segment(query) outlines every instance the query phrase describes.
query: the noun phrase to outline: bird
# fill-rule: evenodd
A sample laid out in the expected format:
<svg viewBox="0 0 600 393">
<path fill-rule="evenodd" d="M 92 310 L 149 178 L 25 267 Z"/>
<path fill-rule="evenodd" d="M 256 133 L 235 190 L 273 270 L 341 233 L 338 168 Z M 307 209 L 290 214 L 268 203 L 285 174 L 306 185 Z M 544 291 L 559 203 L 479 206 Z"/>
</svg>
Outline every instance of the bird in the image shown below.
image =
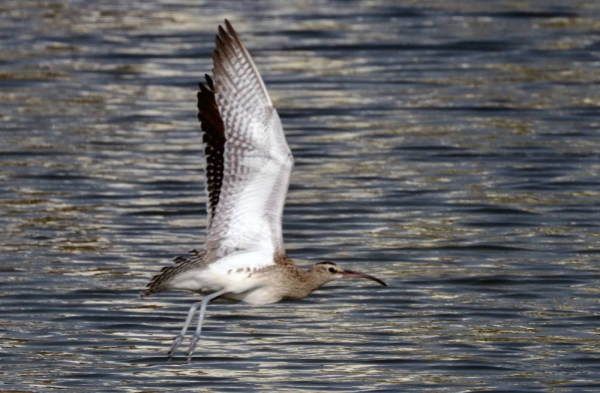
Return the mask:
<svg viewBox="0 0 600 393">
<path fill-rule="evenodd" d="M 203 295 L 202 300 L 191 305 L 182 329 L 175 338 L 167 355 L 170 361 L 180 345 L 194 317 L 198 311 L 198 323 L 186 353 L 187 361 L 191 359 L 200 337 L 208 303 L 213 299 L 222 298 L 258 305 L 270 304 L 284 300 L 301 300 L 328 282 L 342 278 L 365 278 L 386 286 L 385 282 L 373 276 L 345 269 L 331 261 L 318 262 L 306 270 L 299 269 L 285 250 L 282 232 L 282 216 L 294 160 L 286 140 L 278 113 L 273 104 L 258 70 L 249 53 L 229 21 L 224 20 L 225 28 L 219 25 L 213 53 L 213 77 L 205 74 L 205 83 L 200 82 L 197 96 L 198 116 L 201 126 L 206 164 L 205 169 L 207 201 L 207 234 L 203 251 L 192 250 L 185 256 L 176 257 L 173 265 L 165 267 L 151 279 L 140 295 L 142 298 L 170 289 L 191 291 Z"/>
</svg>

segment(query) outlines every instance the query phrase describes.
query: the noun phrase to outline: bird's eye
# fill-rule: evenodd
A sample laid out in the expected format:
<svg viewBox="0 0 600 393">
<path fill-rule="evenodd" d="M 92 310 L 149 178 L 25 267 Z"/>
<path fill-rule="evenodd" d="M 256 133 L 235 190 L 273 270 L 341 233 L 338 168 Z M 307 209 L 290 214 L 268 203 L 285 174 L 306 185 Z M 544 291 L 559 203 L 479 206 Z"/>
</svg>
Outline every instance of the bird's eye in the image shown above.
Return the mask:
<svg viewBox="0 0 600 393">
<path fill-rule="evenodd" d="M 328 271 L 331 273 L 335 273 L 336 271 L 336 269 L 332 267 L 328 268 Z"/>
</svg>

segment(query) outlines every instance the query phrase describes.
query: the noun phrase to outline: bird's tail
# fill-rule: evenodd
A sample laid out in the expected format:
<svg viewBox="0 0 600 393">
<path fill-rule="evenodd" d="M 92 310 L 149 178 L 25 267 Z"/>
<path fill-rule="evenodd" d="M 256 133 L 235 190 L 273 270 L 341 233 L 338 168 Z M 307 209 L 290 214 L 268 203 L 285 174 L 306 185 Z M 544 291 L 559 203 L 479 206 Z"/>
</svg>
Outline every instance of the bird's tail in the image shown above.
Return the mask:
<svg viewBox="0 0 600 393">
<path fill-rule="evenodd" d="M 180 274 L 203 263 L 203 259 L 205 252 L 199 252 L 195 249 L 190 251 L 188 257 L 179 256 L 174 259 L 175 264 L 171 266 L 166 266 L 162 268 L 160 272 L 153 277 L 146 286 L 146 289 L 140 293 L 140 298 L 144 298 L 153 294 L 158 293 L 169 288 L 169 283 L 171 279 Z"/>
</svg>

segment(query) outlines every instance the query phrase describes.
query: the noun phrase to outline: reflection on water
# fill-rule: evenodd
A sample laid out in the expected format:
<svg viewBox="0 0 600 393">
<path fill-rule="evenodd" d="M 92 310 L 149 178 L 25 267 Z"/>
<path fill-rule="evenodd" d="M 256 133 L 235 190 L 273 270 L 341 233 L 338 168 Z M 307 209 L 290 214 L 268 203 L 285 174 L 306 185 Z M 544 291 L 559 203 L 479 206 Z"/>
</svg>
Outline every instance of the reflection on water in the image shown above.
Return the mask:
<svg viewBox="0 0 600 393">
<path fill-rule="evenodd" d="M 600 7 L 594 2 L 459 2 L 327 1 L 280 5 L 272 2 L 93 2 L 68 0 L 48 2 L 22 1 L 0 5 L 1 162 L 0 169 L 0 295 L 0 373 L 7 390 L 95 389 L 136 391 L 162 389 L 296 391 L 449 391 L 481 390 L 573 392 L 598 390 L 598 233 L 599 112 L 597 36 Z M 174 256 L 203 244 L 205 221 L 201 147 L 195 110 L 195 89 L 204 72 L 209 71 L 215 30 L 224 17 L 231 19 L 253 53 L 279 110 L 296 162 L 283 225 L 289 254 L 303 264 L 327 258 L 386 279 L 388 289 L 357 282 L 334 283 L 301 302 L 261 306 L 212 305 L 198 353 L 193 363 L 166 362 L 165 354 L 195 296 L 173 292 L 140 301 L 136 296 L 151 275 Z"/>
</svg>

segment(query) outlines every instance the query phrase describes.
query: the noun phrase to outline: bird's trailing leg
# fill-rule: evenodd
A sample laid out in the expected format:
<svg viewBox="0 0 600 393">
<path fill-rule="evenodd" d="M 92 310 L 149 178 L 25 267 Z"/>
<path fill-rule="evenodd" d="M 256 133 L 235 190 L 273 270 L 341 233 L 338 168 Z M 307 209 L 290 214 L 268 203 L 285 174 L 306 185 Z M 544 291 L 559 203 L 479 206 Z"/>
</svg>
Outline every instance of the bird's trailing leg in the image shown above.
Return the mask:
<svg viewBox="0 0 600 393">
<path fill-rule="evenodd" d="M 168 355 L 170 361 L 174 353 L 181 343 L 195 313 L 200 306 L 201 306 L 202 302 L 196 302 L 191 306 L 189 311 L 184 325 L 178 336 L 175 338 L 173 343 L 168 353 Z"/>
<path fill-rule="evenodd" d="M 211 300 L 218 297 L 226 293 L 225 289 L 206 296 L 204 298 L 200 303 L 200 310 L 198 322 L 198 325 L 186 354 L 187 360 L 190 361 L 196 346 L 201 334 L 202 326 L 206 311 L 206 307 Z M 189 323 L 186 320 L 186 328 Z"/>
</svg>

